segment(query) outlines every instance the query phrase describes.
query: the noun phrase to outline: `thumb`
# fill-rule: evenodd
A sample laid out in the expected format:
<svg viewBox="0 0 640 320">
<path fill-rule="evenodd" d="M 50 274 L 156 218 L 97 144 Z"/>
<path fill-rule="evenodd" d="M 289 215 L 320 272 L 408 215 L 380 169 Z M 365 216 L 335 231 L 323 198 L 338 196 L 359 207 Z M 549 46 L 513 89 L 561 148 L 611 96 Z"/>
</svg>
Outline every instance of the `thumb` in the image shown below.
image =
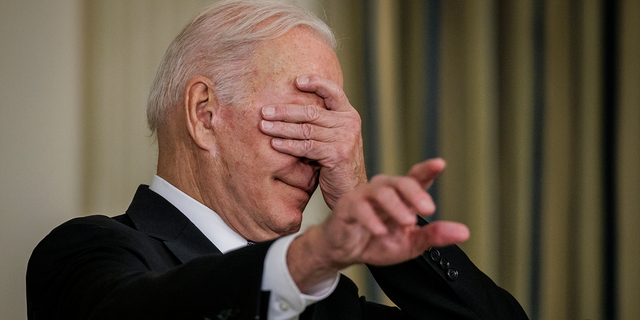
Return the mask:
<svg viewBox="0 0 640 320">
<path fill-rule="evenodd" d="M 437 221 L 421 227 L 421 237 L 423 248 L 438 247 L 443 247 L 463 242 L 467 240 L 470 236 L 469 229 L 463 224 L 457 222 L 443 221 Z"/>
</svg>

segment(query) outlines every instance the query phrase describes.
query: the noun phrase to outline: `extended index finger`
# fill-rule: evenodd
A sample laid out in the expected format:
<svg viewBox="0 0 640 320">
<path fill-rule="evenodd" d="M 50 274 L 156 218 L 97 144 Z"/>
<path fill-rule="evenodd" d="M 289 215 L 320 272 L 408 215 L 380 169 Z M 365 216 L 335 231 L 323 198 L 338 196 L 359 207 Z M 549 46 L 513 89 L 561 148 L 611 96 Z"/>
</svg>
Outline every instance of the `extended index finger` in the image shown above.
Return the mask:
<svg viewBox="0 0 640 320">
<path fill-rule="evenodd" d="M 439 174 L 445 168 L 446 164 L 444 160 L 440 158 L 433 158 L 417 164 L 412 167 L 407 175 L 414 178 L 421 184 L 423 188 L 428 189 Z"/>
<path fill-rule="evenodd" d="M 352 108 L 341 86 L 336 83 L 317 75 L 304 75 L 306 76 L 301 76 L 296 79 L 296 84 L 299 90 L 307 92 L 312 92 L 324 99 L 327 109 L 338 111 L 347 111 Z"/>
</svg>

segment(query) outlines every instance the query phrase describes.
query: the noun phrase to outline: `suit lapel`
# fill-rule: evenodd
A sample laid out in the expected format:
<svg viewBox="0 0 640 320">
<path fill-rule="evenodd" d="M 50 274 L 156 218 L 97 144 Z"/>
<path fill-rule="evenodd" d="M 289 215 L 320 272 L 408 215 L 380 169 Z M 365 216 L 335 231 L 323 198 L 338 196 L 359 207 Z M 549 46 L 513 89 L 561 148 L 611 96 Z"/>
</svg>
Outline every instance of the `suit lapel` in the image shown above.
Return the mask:
<svg viewBox="0 0 640 320">
<path fill-rule="evenodd" d="M 189 221 L 187 222 L 182 230 L 179 236 L 172 241 L 164 241 L 165 245 L 172 251 L 181 262 L 184 263 L 201 256 L 208 254 L 221 254 L 217 247 L 210 242 L 194 224 Z"/>
<path fill-rule="evenodd" d="M 195 258 L 208 254 L 222 254 L 188 218 L 164 198 L 151 190 L 145 185 L 141 185 L 138 189 L 131 204 L 126 213 L 129 216 L 137 230 L 159 240 L 163 241 L 166 246 L 183 264 Z"/>
</svg>

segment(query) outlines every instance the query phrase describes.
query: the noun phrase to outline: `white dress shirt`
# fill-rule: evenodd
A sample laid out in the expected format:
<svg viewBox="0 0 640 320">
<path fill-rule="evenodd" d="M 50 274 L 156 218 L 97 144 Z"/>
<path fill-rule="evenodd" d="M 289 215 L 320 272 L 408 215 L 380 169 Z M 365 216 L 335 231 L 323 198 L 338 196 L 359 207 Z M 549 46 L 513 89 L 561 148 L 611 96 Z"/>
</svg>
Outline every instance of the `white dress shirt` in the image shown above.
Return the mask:
<svg viewBox="0 0 640 320">
<path fill-rule="evenodd" d="M 286 262 L 286 254 L 290 244 L 297 235 L 293 234 L 276 240 L 269 249 L 265 258 L 261 288 L 264 291 L 270 291 L 268 318 L 274 320 L 286 320 L 297 319 L 306 307 L 329 296 L 337 286 L 339 274 L 334 278 L 319 284 L 302 294 L 290 275 Z M 216 212 L 192 198 L 163 179 L 155 175 L 149 188 L 160 195 L 182 212 L 223 254 L 247 245 L 248 241 L 231 229 Z"/>
</svg>

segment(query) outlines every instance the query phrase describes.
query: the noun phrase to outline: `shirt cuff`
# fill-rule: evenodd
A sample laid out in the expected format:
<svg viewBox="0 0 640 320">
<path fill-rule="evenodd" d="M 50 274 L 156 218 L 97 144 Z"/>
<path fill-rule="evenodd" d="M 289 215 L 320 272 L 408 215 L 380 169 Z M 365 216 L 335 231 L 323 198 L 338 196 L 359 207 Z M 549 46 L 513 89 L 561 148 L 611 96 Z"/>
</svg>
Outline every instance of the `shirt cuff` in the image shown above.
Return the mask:
<svg viewBox="0 0 640 320">
<path fill-rule="evenodd" d="M 336 277 L 320 283 L 312 287 L 303 294 L 298 288 L 290 274 L 286 261 L 286 256 L 289 246 L 297 235 L 295 234 L 280 238 L 273 243 L 269 249 L 265 258 L 261 290 L 266 291 L 270 291 L 268 319 L 277 320 L 282 320 L 297 319 L 300 314 L 310 305 L 327 297 L 334 291 L 338 283 L 340 273 L 336 273 Z"/>
</svg>

